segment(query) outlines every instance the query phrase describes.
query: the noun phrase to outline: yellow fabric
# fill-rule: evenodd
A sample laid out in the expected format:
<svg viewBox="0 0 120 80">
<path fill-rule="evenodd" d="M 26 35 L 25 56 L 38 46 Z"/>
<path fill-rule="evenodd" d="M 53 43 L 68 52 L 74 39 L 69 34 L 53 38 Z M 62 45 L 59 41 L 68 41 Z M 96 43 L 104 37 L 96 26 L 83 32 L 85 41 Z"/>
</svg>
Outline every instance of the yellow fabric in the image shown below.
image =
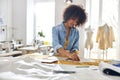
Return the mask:
<svg viewBox="0 0 120 80">
<path fill-rule="evenodd" d="M 108 60 L 98 59 L 90 59 L 94 61 L 92 62 L 88 62 L 90 61 L 84 62 L 77 61 L 69 60 L 65 59 L 67 60 L 62 60 L 60 59 L 56 62 L 52 62 L 56 64 L 61 64 L 72 65 L 85 66 L 89 66 L 93 65 L 98 66 L 100 62 L 104 62 L 108 63 L 112 62 L 112 60 Z M 64 57 L 62 56 L 55 56 L 58 57 Z M 65 56 L 64 58 L 66 58 Z"/>
<path fill-rule="evenodd" d="M 96 59 L 97 60 L 93 59 L 95 61 L 93 62 L 85 62 L 73 61 L 61 60 L 59 60 L 56 62 L 53 63 L 60 64 L 72 65 L 85 66 L 94 66 L 92 65 L 98 66 L 101 61 L 104 62 L 108 63 L 113 61 L 111 60 L 104 60 L 100 59 L 102 60 L 98 59 L 100 60 Z"/>
<path fill-rule="evenodd" d="M 64 44 L 64 49 L 66 49 L 68 45 L 68 40 L 66 40 Z"/>
<path fill-rule="evenodd" d="M 97 35 L 96 38 L 96 42 L 100 43 L 99 44 L 99 48 L 103 50 L 110 48 L 112 48 L 112 47 L 113 43 L 112 45 L 113 41 L 115 41 L 115 39 L 112 27 L 106 27 L 105 29 L 105 26 L 100 26 L 98 29 Z"/>
<path fill-rule="evenodd" d="M 75 65 L 88 66 L 93 65 L 98 66 L 99 63 L 97 62 L 84 62 L 72 61 L 61 60 L 57 60 L 59 61 L 55 63 L 60 64 L 64 64 L 71 65 Z"/>
<path fill-rule="evenodd" d="M 66 49 L 68 45 L 68 40 L 66 40 L 64 44 L 64 49 Z M 75 51 L 74 53 L 77 54 L 80 52 L 76 50 Z"/>
</svg>

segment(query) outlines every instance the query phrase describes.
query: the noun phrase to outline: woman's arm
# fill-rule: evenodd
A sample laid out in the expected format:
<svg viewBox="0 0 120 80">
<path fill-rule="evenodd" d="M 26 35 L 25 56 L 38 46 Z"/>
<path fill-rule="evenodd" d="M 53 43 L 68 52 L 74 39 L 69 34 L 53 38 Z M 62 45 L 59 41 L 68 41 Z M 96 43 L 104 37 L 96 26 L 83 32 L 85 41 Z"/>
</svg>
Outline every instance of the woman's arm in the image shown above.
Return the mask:
<svg viewBox="0 0 120 80">
<path fill-rule="evenodd" d="M 56 54 L 58 52 L 56 51 L 60 48 L 62 48 L 62 45 L 60 45 L 58 35 L 59 35 L 58 31 L 59 32 L 57 28 L 55 27 L 53 27 L 52 30 L 52 46 Z"/>
</svg>

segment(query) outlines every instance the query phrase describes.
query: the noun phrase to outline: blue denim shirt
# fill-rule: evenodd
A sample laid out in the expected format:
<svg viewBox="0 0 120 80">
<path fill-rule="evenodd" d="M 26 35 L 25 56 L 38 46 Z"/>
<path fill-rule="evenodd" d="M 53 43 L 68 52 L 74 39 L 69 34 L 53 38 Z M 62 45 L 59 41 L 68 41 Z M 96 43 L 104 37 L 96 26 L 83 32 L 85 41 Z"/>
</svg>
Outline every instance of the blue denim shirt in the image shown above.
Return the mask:
<svg viewBox="0 0 120 80">
<path fill-rule="evenodd" d="M 60 23 L 62 24 L 53 27 L 52 30 L 52 45 L 55 52 L 58 52 L 56 51 L 60 48 L 64 48 L 64 44 L 66 40 L 66 31 L 65 27 L 63 23 Z M 68 39 L 68 45 L 66 49 L 66 50 L 70 50 L 68 51 L 72 52 L 76 50 L 79 50 L 79 33 L 78 29 L 74 28 L 76 27 L 71 27 L 70 32 Z"/>
</svg>

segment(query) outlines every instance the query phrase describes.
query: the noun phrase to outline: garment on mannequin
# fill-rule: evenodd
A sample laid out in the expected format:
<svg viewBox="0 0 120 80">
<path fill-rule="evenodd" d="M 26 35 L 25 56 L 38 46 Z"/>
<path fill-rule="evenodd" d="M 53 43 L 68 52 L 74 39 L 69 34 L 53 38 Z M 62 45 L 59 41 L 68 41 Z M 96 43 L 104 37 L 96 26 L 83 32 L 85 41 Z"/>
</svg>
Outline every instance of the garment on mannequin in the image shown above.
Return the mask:
<svg viewBox="0 0 120 80">
<path fill-rule="evenodd" d="M 87 38 L 85 42 L 85 47 L 86 49 L 90 49 L 90 51 L 93 47 L 93 43 L 92 38 L 93 32 L 91 28 L 91 26 L 90 26 L 84 30 L 88 31 L 86 33 L 86 38 Z"/>
<path fill-rule="evenodd" d="M 109 48 L 112 48 L 113 44 L 113 41 L 115 41 L 115 39 L 112 27 L 111 26 L 107 26 L 109 25 L 105 23 L 104 25 L 100 26 L 99 26 L 96 38 L 96 42 L 100 43 L 99 44 L 99 49 L 105 50 Z"/>
</svg>

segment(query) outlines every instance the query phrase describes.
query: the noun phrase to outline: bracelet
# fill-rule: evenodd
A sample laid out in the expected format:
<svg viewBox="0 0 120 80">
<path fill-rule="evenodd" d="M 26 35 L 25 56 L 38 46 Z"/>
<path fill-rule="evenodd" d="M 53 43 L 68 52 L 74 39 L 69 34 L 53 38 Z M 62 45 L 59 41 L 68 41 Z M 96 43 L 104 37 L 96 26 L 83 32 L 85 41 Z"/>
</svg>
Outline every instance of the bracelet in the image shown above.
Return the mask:
<svg viewBox="0 0 120 80">
<path fill-rule="evenodd" d="M 75 54 L 79 54 L 79 51 L 77 50 L 74 51 Z"/>
</svg>

